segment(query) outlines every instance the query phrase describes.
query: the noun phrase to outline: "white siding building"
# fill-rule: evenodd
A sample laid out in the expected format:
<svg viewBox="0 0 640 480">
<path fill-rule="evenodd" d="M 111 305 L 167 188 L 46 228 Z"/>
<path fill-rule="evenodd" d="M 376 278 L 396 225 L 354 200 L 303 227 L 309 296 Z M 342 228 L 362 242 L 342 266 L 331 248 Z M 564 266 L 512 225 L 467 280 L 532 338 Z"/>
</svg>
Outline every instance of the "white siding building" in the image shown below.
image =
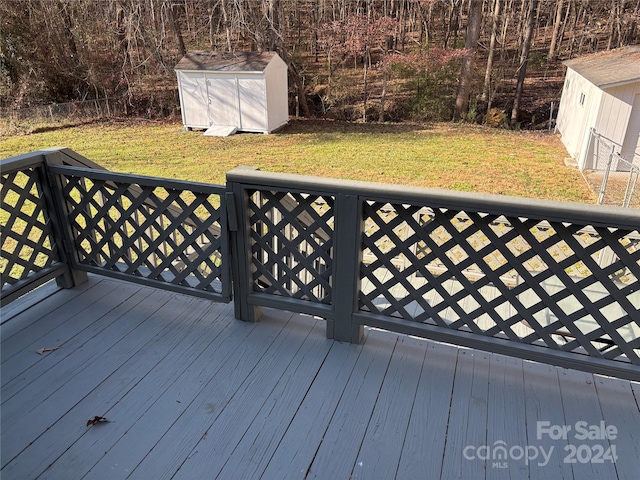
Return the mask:
<svg viewBox="0 0 640 480">
<path fill-rule="evenodd" d="M 288 122 L 288 98 L 287 67 L 284 61 L 274 52 L 227 53 L 215 52 L 188 52 L 175 67 L 177 75 L 183 123 L 185 128 L 209 129 L 213 131 L 237 131 L 270 133 Z"/>
<path fill-rule="evenodd" d="M 640 45 L 584 56 L 566 61 L 567 71 L 557 119 L 557 129 L 561 134 L 561 139 L 571 157 L 575 159 L 580 169 L 595 169 L 603 166 L 597 164 L 595 138 L 602 139 L 629 162 L 640 164 Z"/>
</svg>

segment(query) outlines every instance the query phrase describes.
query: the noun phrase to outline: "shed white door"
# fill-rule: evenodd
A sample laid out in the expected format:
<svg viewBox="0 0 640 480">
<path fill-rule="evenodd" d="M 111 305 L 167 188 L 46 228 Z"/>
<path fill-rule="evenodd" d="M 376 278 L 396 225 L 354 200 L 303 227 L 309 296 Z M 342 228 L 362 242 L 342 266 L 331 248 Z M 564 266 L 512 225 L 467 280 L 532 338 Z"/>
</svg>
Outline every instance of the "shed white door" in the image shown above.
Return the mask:
<svg viewBox="0 0 640 480">
<path fill-rule="evenodd" d="M 210 125 L 239 126 L 238 93 L 236 78 L 232 76 L 207 76 L 209 102 L 208 106 Z"/>
<path fill-rule="evenodd" d="M 242 130 L 268 131 L 266 112 L 267 111 L 265 85 L 264 79 L 260 78 L 256 78 L 238 77 L 238 87 L 240 98 L 240 124 Z"/>
<path fill-rule="evenodd" d="M 210 124 L 206 106 L 208 101 L 207 96 L 207 87 L 204 74 L 182 74 L 180 83 L 182 95 L 184 124 L 188 126 L 199 127 L 204 127 Z"/>
<path fill-rule="evenodd" d="M 633 101 L 631 115 L 630 115 L 624 140 L 620 153 L 622 157 L 636 164 L 640 164 L 640 137 L 640 94 L 636 94 Z"/>
</svg>

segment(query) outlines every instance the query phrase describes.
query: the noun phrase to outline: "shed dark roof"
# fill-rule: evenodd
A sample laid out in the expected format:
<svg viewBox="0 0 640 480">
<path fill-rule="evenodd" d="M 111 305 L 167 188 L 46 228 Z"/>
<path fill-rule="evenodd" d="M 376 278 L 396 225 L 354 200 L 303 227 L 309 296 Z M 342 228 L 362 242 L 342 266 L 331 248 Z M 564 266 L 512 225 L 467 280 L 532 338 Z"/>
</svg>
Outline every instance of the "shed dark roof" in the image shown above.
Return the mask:
<svg viewBox="0 0 640 480">
<path fill-rule="evenodd" d="M 581 75 L 595 85 L 602 88 L 625 84 L 640 81 L 640 45 L 635 45 L 584 56 L 565 61 L 564 64 Z"/>
<path fill-rule="evenodd" d="M 276 55 L 276 52 L 242 52 L 238 53 L 193 51 L 186 54 L 175 66 L 175 70 L 195 70 L 218 71 L 254 71 L 262 72 Z"/>
</svg>

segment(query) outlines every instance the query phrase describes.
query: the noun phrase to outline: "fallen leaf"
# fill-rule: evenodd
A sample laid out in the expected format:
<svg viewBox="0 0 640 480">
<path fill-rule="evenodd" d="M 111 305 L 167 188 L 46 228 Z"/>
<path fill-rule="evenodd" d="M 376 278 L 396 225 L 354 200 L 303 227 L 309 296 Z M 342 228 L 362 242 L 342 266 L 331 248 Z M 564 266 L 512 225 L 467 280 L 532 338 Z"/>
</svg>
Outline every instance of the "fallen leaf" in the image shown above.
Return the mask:
<svg viewBox="0 0 640 480">
<path fill-rule="evenodd" d="M 45 347 L 41 348 L 35 352 L 41 355 L 46 352 L 49 352 L 57 350 L 62 347 L 59 346 L 55 346 L 57 347 Z"/>
<path fill-rule="evenodd" d="M 86 424 L 87 427 L 94 425 L 100 422 L 109 422 L 109 420 L 104 417 L 100 416 L 94 416 L 93 418 L 88 420 Z"/>
</svg>

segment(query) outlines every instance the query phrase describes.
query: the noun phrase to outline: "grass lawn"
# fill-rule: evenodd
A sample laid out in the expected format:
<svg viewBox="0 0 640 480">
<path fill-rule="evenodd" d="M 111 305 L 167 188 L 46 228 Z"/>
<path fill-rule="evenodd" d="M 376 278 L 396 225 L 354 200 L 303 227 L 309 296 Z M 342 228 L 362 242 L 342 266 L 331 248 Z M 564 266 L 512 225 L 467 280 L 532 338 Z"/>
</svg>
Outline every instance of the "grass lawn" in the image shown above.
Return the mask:
<svg viewBox="0 0 640 480">
<path fill-rule="evenodd" d="M 557 136 L 545 133 L 508 131 L 474 126 L 445 123 L 432 125 L 378 124 L 359 124 L 314 120 L 297 120 L 273 135 L 240 134 L 225 138 L 205 137 L 199 132 L 184 132 L 180 123 L 130 122 L 99 123 L 26 135 L 0 137 L 0 159 L 47 147 L 66 146 L 113 171 L 132 173 L 212 183 L 224 183 L 225 172 L 239 165 L 251 165 L 266 171 L 282 172 L 489 193 L 587 203 L 595 203 L 596 199 L 578 171 L 564 165 L 565 151 Z"/>
</svg>

